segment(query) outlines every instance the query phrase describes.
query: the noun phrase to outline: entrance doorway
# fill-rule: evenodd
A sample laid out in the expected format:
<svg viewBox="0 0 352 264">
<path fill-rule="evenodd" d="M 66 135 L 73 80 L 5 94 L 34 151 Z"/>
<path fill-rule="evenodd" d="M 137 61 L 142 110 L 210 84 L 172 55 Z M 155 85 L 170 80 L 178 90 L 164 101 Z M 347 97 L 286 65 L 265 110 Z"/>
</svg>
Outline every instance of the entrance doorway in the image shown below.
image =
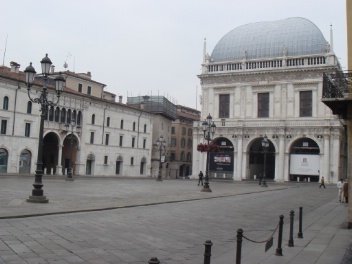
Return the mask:
<svg viewBox="0 0 352 264">
<path fill-rule="evenodd" d="M 19 173 L 22 174 L 28 174 L 30 173 L 31 165 L 31 152 L 28 150 L 23 150 L 20 155 L 19 168 Z"/>
<path fill-rule="evenodd" d="M 249 154 L 249 179 L 258 179 L 262 177 L 264 172 L 264 155 L 263 151 L 262 142 L 263 138 L 258 138 L 251 144 Z M 269 146 L 268 151 L 266 154 L 266 179 L 274 179 L 275 177 L 275 148 L 273 144 L 269 139 Z"/>
</svg>

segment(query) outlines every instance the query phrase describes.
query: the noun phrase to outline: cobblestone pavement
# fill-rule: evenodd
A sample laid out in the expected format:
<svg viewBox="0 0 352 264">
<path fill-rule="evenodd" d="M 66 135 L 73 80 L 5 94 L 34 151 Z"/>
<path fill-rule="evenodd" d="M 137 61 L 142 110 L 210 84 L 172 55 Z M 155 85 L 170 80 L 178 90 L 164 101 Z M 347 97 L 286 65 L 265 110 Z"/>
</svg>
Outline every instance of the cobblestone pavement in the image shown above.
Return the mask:
<svg viewBox="0 0 352 264">
<path fill-rule="evenodd" d="M 319 189 L 316 184 L 294 183 L 269 183 L 269 188 L 263 188 L 252 182 L 211 182 L 212 193 L 202 193 L 194 180 L 165 180 L 159 183 L 154 180 L 129 179 L 89 178 L 79 179 L 73 182 L 66 182 L 59 178 L 45 179 L 44 190 L 49 199 L 49 204 L 32 204 L 24 202 L 31 190 L 32 177 L 0 177 L 0 227 L 0 263 L 148 263 L 149 258 L 156 256 L 163 264 L 184 263 L 203 263 L 204 241 L 209 240 L 213 241 L 211 264 L 235 264 L 236 246 L 236 229 L 242 228 L 246 237 L 259 241 L 266 240 L 277 226 L 280 214 L 284 214 L 283 257 L 275 256 L 277 234 L 274 235 L 274 245 L 268 252 L 264 253 L 264 244 L 254 243 L 244 240 L 242 250 L 242 264 L 265 263 L 346 263 L 352 233 L 344 227 L 347 216 L 347 205 L 336 201 L 337 193 L 336 186 L 328 184 L 326 189 Z M 290 210 L 295 210 L 296 216 L 294 235 L 295 247 L 287 247 L 289 225 L 288 224 Z M 297 239 L 298 223 L 298 209 L 303 206 L 303 239 Z M 21 218 L 24 215 L 40 215 L 38 216 Z M 105 208 L 111 210 L 99 210 Z"/>
</svg>

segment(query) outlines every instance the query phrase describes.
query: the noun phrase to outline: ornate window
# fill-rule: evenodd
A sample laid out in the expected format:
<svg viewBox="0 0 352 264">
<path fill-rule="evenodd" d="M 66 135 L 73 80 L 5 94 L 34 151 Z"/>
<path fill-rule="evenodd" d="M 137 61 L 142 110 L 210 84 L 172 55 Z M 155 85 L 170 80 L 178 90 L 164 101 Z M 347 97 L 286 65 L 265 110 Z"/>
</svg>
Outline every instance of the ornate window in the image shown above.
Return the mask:
<svg viewBox="0 0 352 264">
<path fill-rule="evenodd" d="M 258 93 L 258 117 L 262 118 L 269 117 L 269 93 Z"/>
<path fill-rule="evenodd" d="M 228 94 L 222 94 L 220 95 L 219 96 L 219 118 L 229 118 L 230 100 L 230 95 Z"/>
<path fill-rule="evenodd" d="M 311 117 L 312 115 L 312 91 L 300 91 L 300 117 Z"/>
</svg>

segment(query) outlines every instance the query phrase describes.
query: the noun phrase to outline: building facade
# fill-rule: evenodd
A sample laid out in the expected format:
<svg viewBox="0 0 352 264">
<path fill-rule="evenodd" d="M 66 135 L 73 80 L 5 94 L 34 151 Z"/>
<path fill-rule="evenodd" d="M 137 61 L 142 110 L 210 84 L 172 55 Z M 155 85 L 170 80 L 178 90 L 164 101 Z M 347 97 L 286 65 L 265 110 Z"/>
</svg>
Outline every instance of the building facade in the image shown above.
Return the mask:
<svg viewBox="0 0 352 264">
<path fill-rule="evenodd" d="M 261 142 L 265 134 L 269 140 L 269 150 L 266 157 L 266 178 L 278 181 L 319 181 L 323 175 L 327 182 L 336 182 L 342 175 L 346 175 L 346 166 L 347 162 L 345 145 L 346 139 L 343 121 L 322 103 L 323 73 L 340 71 L 339 62 L 333 50 L 332 33 L 331 29 L 330 43 L 326 41 L 320 30 L 309 20 L 302 18 L 289 18 L 283 20 L 248 24 L 233 29 L 218 42 L 210 56 L 206 52 L 206 45 L 204 44 L 202 71 L 199 76 L 202 89 L 202 120 L 210 113 L 217 128 L 212 143 L 218 145 L 219 153 L 210 153 L 210 177 L 223 178 L 236 180 L 257 179 L 263 175 L 264 165 L 264 156 Z M 200 170 L 205 171 L 205 154 L 197 151 L 197 145 L 205 142 L 200 122 L 196 122 L 194 126 L 193 149 L 193 177 Z M 226 156 L 228 164 L 219 161 L 221 156 Z"/>
<path fill-rule="evenodd" d="M 115 95 L 104 91 L 105 85 L 91 79 L 91 74 L 78 74 L 67 71 L 62 73 L 66 79 L 66 87 L 60 98 L 59 103 L 54 107 L 48 107 L 44 123 L 44 135 L 43 168 L 45 174 L 65 175 L 72 159 L 73 175 L 118 176 L 150 176 L 150 159 L 152 147 L 153 115 L 143 110 L 115 102 Z M 34 174 L 37 156 L 40 113 L 40 106 L 29 99 L 24 81 L 24 74 L 19 69 L 20 65 L 12 61 L 11 68 L 5 67 L 0 67 L 0 100 L 2 104 L 0 111 L 1 129 L 0 140 L 0 173 L 13 173 Z M 37 78 L 29 94 L 33 97 L 39 97 L 42 86 L 41 80 Z M 51 78 L 48 82 L 49 99 L 55 98 L 54 93 L 54 87 L 50 85 Z M 56 74 L 53 69 L 52 76 Z"/>
<path fill-rule="evenodd" d="M 170 152 L 169 159 L 171 163 L 170 174 L 171 178 L 186 178 L 192 175 L 193 145 L 193 121 L 200 121 L 200 112 L 198 110 L 180 105 L 176 105 L 177 110 L 176 119 L 172 122 L 171 133 Z"/>
</svg>

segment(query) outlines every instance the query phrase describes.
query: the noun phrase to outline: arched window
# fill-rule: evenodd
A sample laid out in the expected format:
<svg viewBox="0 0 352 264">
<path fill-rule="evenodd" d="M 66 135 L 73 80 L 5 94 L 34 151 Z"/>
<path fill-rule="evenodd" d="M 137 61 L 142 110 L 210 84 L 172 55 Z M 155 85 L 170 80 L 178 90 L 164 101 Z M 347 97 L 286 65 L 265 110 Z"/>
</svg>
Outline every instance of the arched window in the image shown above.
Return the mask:
<svg viewBox="0 0 352 264">
<path fill-rule="evenodd" d="M 122 120 L 121 119 L 120 128 L 123 129 L 123 125 L 124 121 Z"/>
<path fill-rule="evenodd" d="M 180 160 L 183 161 L 184 161 L 185 157 L 185 155 L 183 151 L 182 151 L 180 156 Z"/>
<path fill-rule="evenodd" d="M 67 123 L 70 124 L 71 122 L 71 110 L 70 108 L 67 112 Z"/>
<path fill-rule="evenodd" d="M 133 131 L 135 131 L 136 124 L 137 123 L 133 122 Z"/>
<path fill-rule="evenodd" d="M 74 122 L 77 122 L 76 117 L 77 117 L 76 110 L 74 110 L 72 114 L 72 118 Z"/>
<path fill-rule="evenodd" d="M 49 121 L 53 121 L 54 119 L 54 108 L 52 105 L 49 110 Z"/>
<path fill-rule="evenodd" d="M 107 117 L 107 127 L 111 126 L 110 125 L 110 117 Z"/>
<path fill-rule="evenodd" d="M 91 123 L 94 124 L 95 124 L 95 114 L 93 114 L 91 119 Z"/>
<path fill-rule="evenodd" d="M 8 110 L 9 99 L 6 95 L 3 100 L 3 108 L 4 110 Z"/>
<path fill-rule="evenodd" d="M 77 117 L 77 125 L 81 125 L 81 121 L 82 115 L 81 111 L 79 111 Z"/>
<path fill-rule="evenodd" d="M 66 110 L 64 107 L 61 111 L 61 118 L 60 122 L 62 123 L 66 123 Z"/>
<path fill-rule="evenodd" d="M 60 113 L 60 109 L 58 106 L 55 111 L 55 122 L 59 122 Z"/>
<path fill-rule="evenodd" d="M 187 162 L 191 162 L 191 154 L 190 151 L 187 155 Z"/>
<path fill-rule="evenodd" d="M 147 125 L 145 123 L 144 128 L 144 133 L 148 132 L 147 131 Z"/>
<path fill-rule="evenodd" d="M 27 113 L 30 114 L 32 113 L 32 102 L 30 101 L 28 101 L 27 106 Z"/>
<path fill-rule="evenodd" d="M 47 120 L 48 120 L 49 110 L 49 108 L 47 104 L 45 107 L 45 115 L 44 119 Z"/>
</svg>

